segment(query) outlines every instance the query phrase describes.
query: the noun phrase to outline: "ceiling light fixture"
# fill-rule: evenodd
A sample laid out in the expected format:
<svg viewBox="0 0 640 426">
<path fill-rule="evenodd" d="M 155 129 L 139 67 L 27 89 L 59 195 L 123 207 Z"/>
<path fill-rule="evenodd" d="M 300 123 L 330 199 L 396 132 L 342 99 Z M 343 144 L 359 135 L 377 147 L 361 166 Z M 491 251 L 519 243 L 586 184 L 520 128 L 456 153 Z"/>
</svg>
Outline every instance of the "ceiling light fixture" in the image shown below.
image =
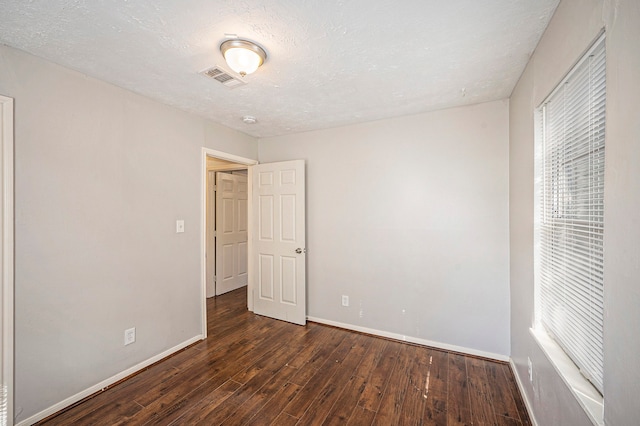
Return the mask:
<svg viewBox="0 0 640 426">
<path fill-rule="evenodd" d="M 247 40 L 237 39 L 231 39 L 223 42 L 220 46 L 221 52 L 230 68 L 243 77 L 256 71 L 264 62 L 267 56 L 265 50 L 256 44 Z"/>
<path fill-rule="evenodd" d="M 257 120 L 256 118 L 252 116 L 247 115 L 242 117 L 242 121 L 246 124 L 254 124 L 258 121 Z"/>
</svg>

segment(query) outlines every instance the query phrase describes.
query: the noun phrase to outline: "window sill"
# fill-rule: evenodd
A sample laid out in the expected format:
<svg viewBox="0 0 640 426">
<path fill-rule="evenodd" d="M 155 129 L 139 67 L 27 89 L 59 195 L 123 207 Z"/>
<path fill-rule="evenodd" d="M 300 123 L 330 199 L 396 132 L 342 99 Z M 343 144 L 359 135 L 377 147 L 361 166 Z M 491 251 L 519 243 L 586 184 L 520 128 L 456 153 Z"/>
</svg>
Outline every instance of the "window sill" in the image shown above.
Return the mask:
<svg viewBox="0 0 640 426">
<path fill-rule="evenodd" d="M 562 349 L 554 340 L 549 337 L 545 331 L 532 328 L 529 330 L 537 343 L 560 376 L 576 398 L 595 426 L 604 426 L 603 411 L 603 398 L 591 383 L 583 377 L 579 370 Z"/>
</svg>

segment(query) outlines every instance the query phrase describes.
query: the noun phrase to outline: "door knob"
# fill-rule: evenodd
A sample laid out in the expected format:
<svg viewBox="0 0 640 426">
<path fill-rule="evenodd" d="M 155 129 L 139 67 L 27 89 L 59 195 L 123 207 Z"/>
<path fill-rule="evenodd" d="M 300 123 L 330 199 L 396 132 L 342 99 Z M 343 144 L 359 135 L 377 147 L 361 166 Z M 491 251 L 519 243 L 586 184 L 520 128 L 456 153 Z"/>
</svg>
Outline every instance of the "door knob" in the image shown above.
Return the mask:
<svg viewBox="0 0 640 426">
<path fill-rule="evenodd" d="M 306 248 L 302 249 L 304 248 L 298 248 L 294 251 L 298 254 L 306 253 Z"/>
</svg>

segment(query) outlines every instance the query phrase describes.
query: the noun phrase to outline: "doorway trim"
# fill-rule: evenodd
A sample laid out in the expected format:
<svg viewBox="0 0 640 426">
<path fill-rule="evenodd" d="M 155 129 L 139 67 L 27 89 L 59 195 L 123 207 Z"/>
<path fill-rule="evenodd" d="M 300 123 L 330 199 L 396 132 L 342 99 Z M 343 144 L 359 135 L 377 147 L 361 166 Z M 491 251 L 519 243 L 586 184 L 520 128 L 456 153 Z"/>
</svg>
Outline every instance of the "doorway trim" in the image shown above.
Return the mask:
<svg viewBox="0 0 640 426">
<path fill-rule="evenodd" d="M 200 234 L 201 238 L 201 319 L 201 333 L 203 339 L 207 337 L 206 281 L 206 232 L 208 224 L 206 215 L 207 183 L 207 157 L 212 157 L 248 166 L 248 181 L 251 182 L 252 172 L 251 166 L 258 164 L 257 160 L 243 157 L 232 154 L 203 147 L 201 159 L 201 230 Z M 251 263 L 248 261 L 248 307 L 250 311 L 253 308 L 251 294 L 252 287 L 251 274 Z M 251 225 L 249 220 L 248 227 L 248 253 L 251 253 Z M 251 211 L 251 186 L 252 185 L 248 185 L 248 210 Z"/>
<path fill-rule="evenodd" d="M 14 425 L 14 304 L 14 152 L 14 99 L 0 95 L 0 108 L 2 124 L 0 137 L 2 146 L 0 168 L 1 166 L 1 175 L 0 194 L 2 202 L 2 221 L 0 233 L 2 234 L 1 258 L 2 266 L 2 286 L 0 302 L 0 309 L 2 313 L 0 317 L 2 334 L 1 343 L 1 356 L 0 423 L 8 425 Z"/>
</svg>

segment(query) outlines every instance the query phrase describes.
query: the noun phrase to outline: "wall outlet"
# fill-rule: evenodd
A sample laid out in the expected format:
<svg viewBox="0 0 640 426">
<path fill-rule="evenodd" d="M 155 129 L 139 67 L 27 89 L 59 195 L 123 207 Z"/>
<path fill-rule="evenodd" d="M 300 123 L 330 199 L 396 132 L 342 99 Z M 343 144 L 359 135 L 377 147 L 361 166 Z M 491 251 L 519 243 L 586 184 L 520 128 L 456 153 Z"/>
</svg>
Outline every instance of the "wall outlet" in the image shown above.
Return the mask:
<svg viewBox="0 0 640 426">
<path fill-rule="evenodd" d="M 184 220 L 176 220 L 176 233 L 184 233 L 185 231 L 185 227 Z"/>
<path fill-rule="evenodd" d="M 134 343 L 136 339 L 135 335 L 136 331 L 135 326 L 134 328 L 126 329 L 124 332 L 124 346 Z"/>
<path fill-rule="evenodd" d="M 347 307 L 349 306 L 349 296 L 345 295 L 342 295 L 342 306 Z"/>
<path fill-rule="evenodd" d="M 531 359 L 529 357 L 527 358 L 528 364 L 528 371 L 530 382 L 533 382 L 533 367 Z"/>
</svg>

